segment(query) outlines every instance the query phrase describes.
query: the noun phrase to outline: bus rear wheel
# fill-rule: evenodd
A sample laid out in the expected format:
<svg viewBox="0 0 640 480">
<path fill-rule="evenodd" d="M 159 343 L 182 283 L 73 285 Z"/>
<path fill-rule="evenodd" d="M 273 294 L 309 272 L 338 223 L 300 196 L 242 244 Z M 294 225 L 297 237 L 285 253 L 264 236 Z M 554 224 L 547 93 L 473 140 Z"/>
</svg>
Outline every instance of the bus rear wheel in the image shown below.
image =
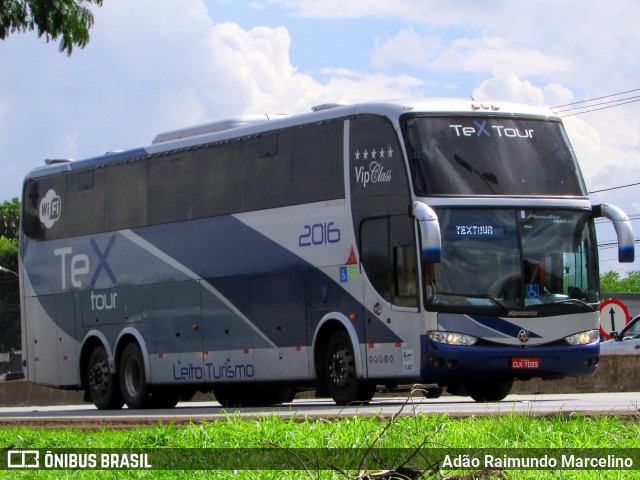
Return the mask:
<svg viewBox="0 0 640 480">
<path fill-rule="evenodd" d="M 513 379 L 489 380 L 481 380 L 473 380 L 465 382 L 466 389 L 471 398 L 477 402 L 485 403 L 488 402 L 497 402 L 502 400 L 510 393 L 513 383 Z"/>
<path fill-rule="evenodd" d="M 329 394 L 336 404 L 342 406 L 357 403 L 368 403 L 373 397 L 376 387 L 375 383 L 368 382 L 358 378 L 355 363 L 355 357 L 351 339 L 346 331 L 341 330 L 334 333 L 327 345 L 324 367 L 324 373 Z"/>
<path fill-rule="evenodd" d="M 137 409 L 150 407 L 152 402 L 150 400 L 150 390 L 146 380 L 143 355 L 139 346 L 135 343 L 128 343 L 122 351 L 120 358 L 119 369 L 120 389 L 125 403 L 131 409 Z"/>
<path fill-rule="evenodd" d="M 85 381 L 87 395 L 99 410 L 112 410 L 119 409 L 123 406 L 124 402 L 122 398 L 116 375 L 110 373 L 108 362 L 108 357 L 105 348 L 101 345 L 94 348 L 90 356 Z"/>
</svg>

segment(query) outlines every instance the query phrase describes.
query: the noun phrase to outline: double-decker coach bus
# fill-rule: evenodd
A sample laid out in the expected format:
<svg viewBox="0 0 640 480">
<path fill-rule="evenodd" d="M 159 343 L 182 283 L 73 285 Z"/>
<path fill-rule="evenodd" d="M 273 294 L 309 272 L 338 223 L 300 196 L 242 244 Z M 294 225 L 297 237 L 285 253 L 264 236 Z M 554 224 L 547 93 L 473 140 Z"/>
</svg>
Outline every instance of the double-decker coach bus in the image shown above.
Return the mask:
<svg viewBox="0 0 640 480">
<path fill-rule="evenodd" d="M 613 205 L 591 206 L 579 169 L 560 119 L 548 110 L 516 105 L 467 101 L 408 100 L 395 102 L 321 106 L 306 114 L 287 116 L 246 116 L 159 135 L 151 146 L 42 167 L 29 173 L 24 181 L 20 263 L 24 367 L 29 382 L 80 390 L 100 409 L 170 407 L 197 391 L 213 391 L 219 402 L 227 406 L 275 404 L 291 400 L 297 390 L 316 388 L 316 396 L 330 396 L 338 405 L 370 401 L 378 385 L 430 384 L 485 402 L 506 397 L 515 379 L 593 375 L 599 360 L 599 276 L 594 217 L 611 218 L 618 234 L 620 262 L 633 260 L 633 235 L 627 216 Z"/>
</svg>

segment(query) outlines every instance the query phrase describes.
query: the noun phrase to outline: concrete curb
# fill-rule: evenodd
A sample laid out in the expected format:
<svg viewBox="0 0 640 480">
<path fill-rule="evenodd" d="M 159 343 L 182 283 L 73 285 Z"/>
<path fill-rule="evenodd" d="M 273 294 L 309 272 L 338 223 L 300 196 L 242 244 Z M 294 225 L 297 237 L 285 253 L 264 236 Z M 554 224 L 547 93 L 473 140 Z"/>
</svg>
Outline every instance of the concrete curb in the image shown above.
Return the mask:
<svg viewBox="0 0 640 480">
<path fill-rule="evenodd" d="M 613 355 L 601 357 L 600 365 L 595 375 L 591 377 L 571 377 L 560 380 L 546 380 L 536 379 L 528 381 L 518 381 L 514 383 L 512 394 L 546 394 L 579 393 L 623 392 L 640 391 L 640 356 L 622 356 Z M 84 392 L 64 390 L 41 386 L 22 380 L 0 382 L 0 407 L 37 406 L 68 405 L 82 404 Z M 213 396 L 209 394 L 198 394 L 193 399 L 199 401 L 213 401 Z"/>
</svg>

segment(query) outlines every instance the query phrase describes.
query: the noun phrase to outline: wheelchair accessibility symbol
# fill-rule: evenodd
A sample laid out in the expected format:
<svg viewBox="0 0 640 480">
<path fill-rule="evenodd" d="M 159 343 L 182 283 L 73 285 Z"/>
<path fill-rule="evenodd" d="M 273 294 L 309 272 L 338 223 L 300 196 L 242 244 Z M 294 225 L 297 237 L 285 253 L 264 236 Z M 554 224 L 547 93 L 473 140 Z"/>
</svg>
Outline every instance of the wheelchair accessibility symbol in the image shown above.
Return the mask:
<svg viewBox="0 0 640 480">
<path fill-rule="evenodd" d="M 348 270 L 347 272 L 347 267 L 341 267 L 340 270 L 340 283 L 346 283 L 349 281 Z"/>
<path fill-rule="evenodd" d="M 526 286 L 527 294 L 527 298 L 530 299 L 535 299 L 540 298 L 540 285 L 536 284 L 529 284 Z"/>
</svg>

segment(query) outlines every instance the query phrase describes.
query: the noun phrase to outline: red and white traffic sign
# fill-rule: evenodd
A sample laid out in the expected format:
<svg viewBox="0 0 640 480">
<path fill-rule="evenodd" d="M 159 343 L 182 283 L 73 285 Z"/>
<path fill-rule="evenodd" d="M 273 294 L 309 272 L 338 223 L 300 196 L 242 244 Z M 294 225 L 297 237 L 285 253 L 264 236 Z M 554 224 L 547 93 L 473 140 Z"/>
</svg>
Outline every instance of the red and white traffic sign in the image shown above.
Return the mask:
<svg viewBox="0 0 640 480">
<path fill-rule="evenodd" d="M 600 305 L 600 333 L 607 339 L 611 338 L 611 332 L 619 332 L 630 320 L 630 316 L 627 307 L 621 301 L 614 299 L 608 299 Z"/>
</svg>

